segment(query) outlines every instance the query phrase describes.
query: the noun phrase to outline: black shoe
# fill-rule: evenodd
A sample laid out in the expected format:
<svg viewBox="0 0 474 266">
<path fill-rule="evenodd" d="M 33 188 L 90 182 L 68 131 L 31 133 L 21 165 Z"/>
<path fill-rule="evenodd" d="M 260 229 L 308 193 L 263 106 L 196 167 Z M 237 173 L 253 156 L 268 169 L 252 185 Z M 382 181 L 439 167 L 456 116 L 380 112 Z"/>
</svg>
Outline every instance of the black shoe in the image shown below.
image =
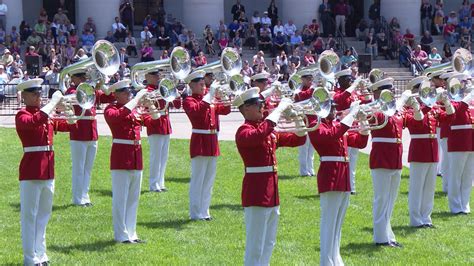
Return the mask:
<svg viewBox="0 0 474 266">
<path fill-rule="evenodd" d="M 126 241 L 122 241 L 121 243 L 126 244 L 130 244 L 135 243 L 129 240 L 124 240 Z"/>
<path fill-rule="evenodd" d="M 390 242 L 385 242 L 381 243 L 375 243 L 377 247 L 378 246 L 391 246 Z"/>
<path fill-rule="evenodd" d="M 433 228 L 434 230 L 435 226 L 432 224 L 424 224 L 423 227 L 428 228 Z"/>
<path fill-rule="evenodd" d="M 468 213 L 466 212 L 462 212 L 462 211 L 454 214 L 459 215 L 468 215 Z"/>
<path fill-rule="evenodd" d="M 44 261 L 46 262 L 42 262 L 41 265 L 44 266 L 48 266 L 50 262 L 48 261 Z"/>
<path fill-rule="evenodd" d="M 167 188 L 163 188 L 162 187 L 161 192 L 167 192 L 169 190 Z"/>
<path fill-rule="evenodd" d="M 150 190 L 150 192 L 155 192 L 159 193 L 163 191 L 159 189 L 154 189 L 156 190 Z"/>
<path fill-rule="evenodd" d="M 423 223 L 422 225 L 414 226 L 414 228 L 424 228 L 425 226 Z"/>
<path fill-rule="evenodd" d="M 351 195 L 355 195 L 358 194 L 354 191 L 350 192 Z"/>
<path fill-rule="evenodd" d="M 207 221 L 211 221 L 214 219 L 211 217 L 206 217 L 208 218 L 204 218 L 203 220 Z"/>
<path fill-rule="evenodd" d="M 90 201 L 89 203 L 85 203 L 84 206 L 87 207 L 92 207 L 93 205 Z"/>
<path fill-rule="evenodd" d="M 401 248 L 404 246 L 396 241 L 392 241 L 391 243 L 390 241 L 390 245 L 393 247 L 396 247 Z"/>
<path fill-rule="evenodd" d="M 140 239 L 136 239 L 131 242 L 133 243 L 140 244 L 144 244 L 147 242 L 144 240 Z"/>
</svg>

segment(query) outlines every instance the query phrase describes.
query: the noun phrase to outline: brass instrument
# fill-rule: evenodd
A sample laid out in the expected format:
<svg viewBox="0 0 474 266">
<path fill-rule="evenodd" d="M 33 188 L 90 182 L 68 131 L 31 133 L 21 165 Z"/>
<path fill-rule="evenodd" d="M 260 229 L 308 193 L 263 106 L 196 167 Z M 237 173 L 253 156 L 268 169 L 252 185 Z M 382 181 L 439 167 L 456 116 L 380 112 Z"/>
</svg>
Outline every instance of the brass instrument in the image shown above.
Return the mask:
<svg viewBox="0 0 474 266">
<path fill-rule="evenodd" d="M 157 90 L 147 92 L 139 102 L 136 108 L 138 115 L 144 115 L 149 114 L 155 119 L 159 118 L 161 114 L 165 114 L 168 108 L 168 105 L 178 97 L 179 97 L 179 92 L 175 89 L 176 85 L 174 81 L 167 78 L 161 79 Z M 165 101 L 165 105 L 161 108 L 157 108 L 161 99 Z"/>
<path fill-rule="evenodd" d="M 360 110 L 357 114 L 355 118 L 355 124 L 348 130 L 353 131 L 378 130 L 385 127 L 388 122 L 389 117 L 393 116 L 397 110 L 396 109 L 396 103 L 394 95 L 390 90 L 383 90 L 380 94 L 379 99 L 373 102 L 366 104 L 360 105 Z M 377 118 L 376 113 L 382 113 L 384 117 L 384 121 L 379 121 Z"/>
<path fill-rule="evenodd" d="M 65 119 L 74 123 L 75 123 L 84 116 L 86 110 L 90 109 L 94 106 L 95 102 L 95 89 L 90 84 L 86 83 L 81 83 L 76 89 L 76 93 L 63 96 L 60 102 L 56 107 L 56 113 L 52 116 L 56 119 Z M 76 117 L 74 110 L 74 105 L 78 105 L 82 110 L 80 115 Z"/>
</svg>

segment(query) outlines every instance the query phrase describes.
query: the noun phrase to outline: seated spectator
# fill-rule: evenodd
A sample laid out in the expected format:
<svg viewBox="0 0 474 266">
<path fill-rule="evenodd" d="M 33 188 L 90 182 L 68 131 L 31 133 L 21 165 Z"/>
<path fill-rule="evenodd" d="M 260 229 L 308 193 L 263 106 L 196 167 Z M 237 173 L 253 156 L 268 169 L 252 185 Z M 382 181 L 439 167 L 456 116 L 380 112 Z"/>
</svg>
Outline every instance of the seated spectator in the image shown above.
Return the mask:
<svg viewBox="0 0 474 266">
<path fill-rule="evenodd" d="M 295 23 L 294 25 L 293 20 L 290 19 L 284 26 L 285 32 L 284 31 L 285 36 L 289 39 L 292 35 L 294 35 L 297 29 Z"/>
<path fill-rule="evenodd" d="M 219 24 L 217 27 L 217 31 L 216 29 L 217 34 L 216 38 L 219 39 L 220 39 L 222 33 L 225 34 L 227 33 L 227 27 L 222 19 L 221 21 L 220 19 Z"/>
<path fill-rule="evenodd" d="M 241 26 L 238 22 L 237 20 L 233 20 L 228 26 L 230 40 L 231 40 L 235 37 L 235 33 L 240 30 L 241 30 Z"/>
<path fill-rule="evenodd" d="M 240 26 L 240 30 L 239 31 L 241 35 L 242 36 L 248 28 L 249 26 L 248 18 L 246 17 L 245 12 L 241 12 L 240 15 L 239 19 L 238 17 L 238 22 Z"/>
<path fill-rule="evenodd" d="M 10 80 L 7 73 L 6 73 L 4 65 L 0 64 L 0 84 L 7 84 L 9 81 Z"/>
<path fill-rule="evenodd" d="M 73 58 L 72 63 L 74 63 L 87 59 L 88 57 L 85 51 L 83 51 L 85 50 L 81 48 L 77 50 L 77 52 Z"/>
<path fill-rule="evenodd" d="M 399 32 L 401 28 L 397 18 L 395 17 L 393 17 L 389 24 L 390 31 L 393 33 L 394 32 L 397 30 L 399 30 Z"/>
<path fill-rule="evenodd" d="M 272 32 L 268 25 L 265 24 L 261 27 L 260 32 L 260 36 L 264 34 L 265 31 L 268 37 L 269 35 L 271 39 L 272 33 Z"/>
<path fill-rule="evenodd" d="M 203 38 L 206 38 L 207 34 L 210 33 L 213 35 L 214 35 L 214 34 L 210 25 L 208 24 L 207 24 L 204 29 L 203 34 Z"/>
<path fill-rule="evenodd" d="M 83 26 L 83 33 L 93 32 L 92 33 L 94 36 L 96 33 L 96 26 L 92 18 L 93 17 L 88 17 L 87 21 Z"/>
<path fill-rule="evenodd" d="M 461 43 L 460 45 L 461 47 L 466 49 L 470 51 L 471 51 L 471 34 L 467 28 L 463 28 L 462 31 L 460 39 L 461 39 Z"/>
<path fill-rule="evenodd" d="M 309 49 L 308 49 L 305 54 L 303 60 L 303 66 L 308 66 L 316 64 L 316 62 L 311 50 Z"/>
<path fill-rule="evenodd" d="M 400 46 L 399 55 L 399 65 L 401 66 L 410 67 L 411 63 L 411 58 L 412 50 L 410 46 L 409 45 L 408 41 L 404 40 L 401 47 Z"/>
<path fill-rule="evenodd" d="M 280 66 L 277 62 L 276 58 L 273 58 L 271 62 L 271 64 L 268 68 L 268 72 L 273 79 L 276 80 L 280 75 Z"/>
<path fill-rule="evenodd" d="M 431 49 L 431 45 L 433 45 L 433 39 L 429 31 L 425 31 L 421 39 L 420 40 L 420 44 L 422 48 L 427 54 L 430 53 Z"/>
<path fill-rule="evenodd" d="M 117 41 L 115 37 L 112 32 L 113 31 L 107 31 L 107 34 L 105 38 L 103 38 L 107 41 L 112 42 L 110 43 L 115 43 Z"/>
<path fill-rule="evenodd" d="M 263 50 L 260 50 L 257 54 L 253 56 L 253 60 L 251 61 L 253 61 L 252 66 L 253 68 L 257 67 L 261 62 L 265 63 L 264 54 Z"/>
<path fill-rule="evenodd" d="M 181 33 L 178 36 L 178 43 L 180 43 L 184 45 L 184 46 L 188 46 L 190 39 L 189 41 L 189 37 L 187 29 L 183 29 Z"/>
<path fill-rule="evenodd" d="M 193 60 L 196 67 L 199 67 L 207 64 L 207 59 L 205 55 L 204 56 L 204 52 L 200 51 L 199 51 L 198 55 L 196 57 L 195 56 Z"/>
<path fill-rule="evenodd" d="M 365 19 L 361 19 L 357 25 L 357 26 L 355 31 L 357 40 L 362 41 L 364 41 L 367 37 L 368 30 L 369 32 L 367 21 L 366 23 Z"/>
<path fill-rule="evenodd" d="M 453 56 L 450 45 L 448 44 L 450 43 L 445 43 L 443 47 L 443 62 L 448 62 L 452 60 L 452 56 Z"/>
<path fill-rule="evenodd" d="M 243 64 L 240 74 L 241 72 L 241 75 L 248 77 L 250 77 L 254 75 L 254 71 L 250 65 L 248 61 L 249 60 L 245 60 L 244 59 Z"/>
<path fill-rule="evenodd" d="M 455 46 L 456 41 L 457 43 L 458 34 L 456 31 L 455 25 L 453 23 L 449 22 L 445 25 L 445 26 L 443 30 L 443 35 L 446 42 L 451 46 Z"/>
<path fill-rule="evenodd" d="M 385 37 L 385 33 L 381 32 L 383 33 L 380 33 L 378 38 L 377 39 L 377 53 L 385 57 L 386 60 L 390 60 L 393 59 L 393 56 L 390 49 L 389 48 L 388 40 Z"/>
<path fill-rule="evenodd" d="M 406 32 L 407 33 L 403 36 L 405 40 L 407 40 L 409 45 L 412 47 L 414 46 L 414 41 L 415 37 L 407 27 Z"/>
<path fill-rule="evenodd" d="M 26 44 L 29 46 L 37 46 L 42 40 L 42 38 L 38 35 L 37 35 L 36 31 L 32 31 L 31 34 L 26 41 Z"/>
<path fill-rule="evenodd" d="M 91 29 L 90 31 L 83 34 L 82 35 L 81 37 L 82 47 L 86 53 L 90 53 L 91 50 L 95 42 L 95 38 Z"/>
<path fill-rule="evenodd" d="M 178 43 L 178 37 L 180 33 L 181 33 L 183 29 L 183 25 L 179 22 L 181 21 L 174 21 L 176 22 L 172 25 L 170 35 L 171 41 L 171 45 L 174 46 Z"/>
<path fill-rule="evenodd" d="M 238 31 L 235 36 L 232 42 L 233 44 L 233 48 L 241 54 L 242 48 L 242 39 L 240 37 L 240 31 Z"/>
<path fill-rule="evenodd" d="M 226 36 L 227 35 L 221 35 L 221 37 L 218 42 L 220 50 L 219 53 L 220 55 L 222 51 L 223 50 L 228 46 L 229 42 L 229 41 Z"/>
<path fill-rule="evenodd" d="M 431 61 L 433 66 L 441 63 L 442 59 L 441 55 L 439 54 L 436 47 L 433 47 L 431 50 L 431 52 L 428 57 L 429 61 Z"/>
<path fill-rule="evenodd" d="M 46 64 L 45 64 L 49 69 L 53 69 L 55 64 L 60 64 L 60 58 L 58 57 L 54 48 L 51 48 L 48 53 L 46 60 Z"/>
<path fill-rule="evenodd" d="M 326 50 L 332 50 L 336 51 L 337 49 L 337 45 L 336 41 L 331 33 L 330 35 L 329 33 L 328 38 L 328 39 L 326 43 Z"/>
<path fill-rule="evenodd" d="M 69 37 L 68 38 L 68 43 L 71 44 L 72 47 L 75 48 L 78 46 L 79 39 L 78 35 L 77 35 L 75 30 L 72 30 Z"/>
<path fill-rule="evenodd" d="M 197 40 L 195 35 L 192 30 L 187 30 L 188 42 L 186 45 L 186 47 L 190 50 L 199 50 L 199 42 Z M 196 54 L 197 56 L 197 53 Z"/>
<path fill-rule="evenodd" d="M 48 15 L 45 9 L 43 8 L 41 8 L 40 13 L 38 17 L 38 21 L 39 20 L 43 21 L 48 22 L 49 18 L 48 19 Z"/>
<path fill-rule="evenodd" d="M 45 37 L 43 38 L 44 42 L 46 45 L 46 46 L 50 47 L 54 46 L 54 45 L 56 42 L 51 30 L 48 30 Z"/>
<path fill-rule="evenodd" d="M 299 68 L 301 64 L 301 60 L 300 56 L 296 54 L 293 52 L 292 52 L 289 58 L 289 65 L 294 65 L 295 68 Z"/>
<path fill-rule="evenodd" d="M 318 37 L 313 41 L 312 45 L 314 53 L 319 55 L 320 54 L 324 51 L 325 47 L 325 44 L 322 37 Z"/>
<path fill-rule="evenodd" d="M 262 15 L 261 20 L 262 27 L 267 26 L 268 28 L 271 27 L 272 23 L 272 21 L 270 17 L 269 18 L 268 13 L 269 12 L 265 11 L 263 13 L 263 17 Z"/>
<path fill-rule="evenodd" d="M 285 52 L 283 51 L 282 51 L 279 53 L 281 54 L 276 57 L 277 63 L 280 67 L 280 73 L 282 74 L 287 72 L 288 70 L 288 66 L 289 64 L 287 56 Z"/>
<path fill-rule="evenodd" d="M 205 46 L 206 52 L 210 55 L 215 55 L 216 53 L 214 48 L 215 42 L 215 41 L 214 37 L 212 33 L 208 32 L 206 37 L 205 38 Z"/>
<path fill-rule="evenodd" d="M 145 41 L 141 50 L 141 62 L 155 61 L 153 60 L 155 60 L 153 56 L 153 50 L 150 46 L 148 41 Z"/>
<path fill-rule="evenodd" d="M 30 56 L 38 56 L 39 58 L 39 54 L 36 52 L 36 48 L 33 46 L 29 46 L 27 52 L 25 53 L 25 57 Z"/>
<path fill-rule="evenodd" d="M 127 37 L 125 38 L 126 50 L 128 55 L 132 57 L 132 51 L 134 55 L 133 56 L 135 57 L 137 56 L 137 52 L 136 43 L 135 37 L 133 37 L 131 32 L 129 30 L 127 33 Z"/>
<path fill-rule="evenodd" d="M 285 30 L 284 25 L 283 25 L 281 20 L 278 20 L 277 26 L 276 24 L 273 28 L 273 36 L 277 36 L 278 32 L 282 33 L 283 37 L 285 33 Z"/>
<path fill-rule="evenodd" d="M 427 56 L 426 52 L 421 49 L 421 45 L 416 45 L 415 49 L 416 50 L 412 51 L 411 59 L 413 63 L 414 61 L 414 67 L 415 65 L 417 71 L 415 71 L 414 72 L 416 76 L 417 74 L 417 72 L 423 71 L 425 68 L 430 66 L 432 64 L 431 63 L 428 59 L 428 54 Z"/>
<path fill-rule="evenodd" d="M 309 30 L 311 30 L 313 34 L 314 35 L 319 36 L 320 34 L 320 26 L 317 21 L 317 19 L 313 19 L 311 24 L 308 26 Z"/>
<path fill-rule="evenodd" d="M 128 66 L 129 61 L 128 56 L 126 52 L 126 48 L 125 47 L 121 47 L 119 51 L 120 64 L 121 63 L 126 63 Z"/>
<path fill-rule="evenodd" d="M 68 42 L 66 49 L 65 54 L 66 52 L 66 65 L 71 64 L 73 62 L 75 54 L 75 49 L 70 42 L 69 44 Z"/>
<path fill-rule="evenodd" d="M 317 35 L 306 25 L 304 25 L 302 31 L 302 39 L 304 43 L 304 45 L 309 46 L 314 39 L 320 36 L 318 35 Z"/>
<path fill-rule="evenodd" d="M 32 31 L 31 26 L 30 28 L 29 24 L 24 21 L 22 21 L 22 24 L 20 26 L 20 38 L 21 42 L 26 42 L 27 38 L 31 35 Z"/>
<path fill-rule="evenodd" d="M 340 59 L 341 65 L 346 66 L 346 68 L 350 66 L 352 62 L 356 61 L 356 63 L 358 59 L 352 54 L 352 50 L 350 49 L 346 49 Z"/>
<path fill-rule="evenodd" d="M 44 64 L 46 63 L 47 57 L 49 53 L 49 50 L 43 42 L 39 42 L 41 43 L 38 43 L 38 47 L 36 48 L 36 52 L 42 57 L 43 63 Z"/>
<path fill-rule="evenodd" d="M 12 26 L 11 31 L 8 35 L 7 38 L 8 38 L 10 43 L 14 42 L 20 43 L 21 41 L 20 33 L 17 30 L 16 26 Z"/>
<path fill-rule="evenodd" d="M 121 63 L 118 72 L 120 74 L 120 78 L 122 79 L 125 78 L 129 78 L 130 76 L 130 70 L 126 63 Z"/>
<path fill-rule="evenodd" d="M 169 59 L 169 55 L 168 50 L 163 50 L 160 56 L 160 60 L 167 59 Z"/>
<path fill-rule="evenodd" d="M 458 26 L 460 30 L 461 34 L 465 28 L 466 30 L 467 28 L 468 32 L 470 32 L 472 28 L 472 24 L 470 20 L 469 21 L 469 17 L 465 16 L 467 17 L 464 17 L 462 21 L 460 22 Z"/>
<path fill-rule="evenodd" d="M 257 33 L 257 29 L 251 24 L 246 32 L 245 41 L 245 45 L 248 46 L 250 50 L 256 50 L 257 48 L 257 37 L 258 37 Z"/>
<path fill-rule="evenodd" d="M 115 17 L 115 21 L 112 25 L 112 33 L 116 41 L 121 41 L 125 39 L 127 30 L 125 26 L 121 23 L 119 17 Z"/>
<path fill-rule="evenodd" d="M 290 43 L 292 51 L 294 49 L 303 42 L 302 38 L 299 31 L 297 30 L 294 35 L 290 37 Z"/>
<path fill-rule="evenodd" d="M 12 53 L 13 54 L 18 53 L 16 54 L 21 54 L 21 48 L 18 44 L 17 41 L 13 41 L 11 44 L 10 49 L 9 49 Z"/>
<path fill-rule="evenodd" d="M 159 49 L 163 49 L 162 47 L 167 50 L 170 48 L 171 44 L 170 36 L 168 35 L 163 26 L 160 27 L 156 37 L 156 45 L 157 45 Z"/>
<path fill-rule="evenodd" d="M 376 18 L 373 23 L 372 28 L 374 32 L 374 36 L 378 35 L 379 33 L 383 31 L 383 24 L 381 22 L 379 18 Z"/>
<path fill-rule="evenodd" d="M 7 35 L 5 31 L 1 25 L 0 26 L 0 41 L 1 43 L 5 43 L 7 39 Z"/>
<path fill-rule="evenodd" d="M 38 20 L 38 22 L 34 27 L 34 29 L 39 36 L 44 37 L 46 34 L 48 28 L 47 27 L 46 22 L 42 20 Z"/>
<path fill-rule="evenodd" d="M 57 44 L 60 45 L 66 45 L 68 41 L 67 42 L 67 38 L 62 31 L 60 31 L 57 38 Z"/>
<path fill-rule="evenodd" d="M 73 24 L 68 20 L 67 19 L 65 25 L 64 23 L 64 28 L 62 28 L 64 33 L 66 34 L 64 35 L 67 35 L 73 31 L 73 30 L 77 32 L 75 27 L 74 24 Z"/>
<path fill-rule="evenodd" d="M 65 24 L 68 19 L 67 15 L 65 14 L 63 9 L 62 8 L 58 8 L 57 13 L 54 15 L 53 20 L 54 21 L 55 21 L 59 24 Z"/>
<path fill-rule="evenodd" d="M 154 19 L 152 19 L 151 15 L 147 15 L 144 20 L 143 25 L 143 27 L 147 27 L 150 32 L 152 32 L 152 34 L 154 34 L 156 33 L 157 23 Z"/>
<path fill-rule="evenodd" d="M 259 49 L 260 50 L 272 51 L 272 41 L 270 37 L 267 32 L 268 31 L 263 31 L 265 32 L 261 32 L 261 36 L 260 36 L 258 41 Z"/>
<path fill-rule="evenodd" d="M 146 42 L 150 42 L 153 37 L 152 33 L 149 30 L 148 26 L 145 26 L 143 30 L 144 31 L 141 31 L 140 35 L 141 41 L 142 43 Z"/>
<path fill-rule="evenodd" d="M 253 28 L 257 31 L 255 32 L 259 32 L 261 25 L 261 19 L 259 15 L 259 11 L 254 11 L 253 16 L 251 18 L 251 23 L 248 27 L 253 26 Z"/>
<path fill-rule="evenodd" d="M 6 67 L 10 67 L 14 61 L 14 59 L 9 49 L 5 49 L 4 52 L 3 56 L 0 59 L 0 63 Z"/>
<path fill-rule="evenodd" d="M 57 20 L 53 20 L 53 21 L 50 26 L 50 29 L 55 40 L 56 39 L 57 39 L 58 34 L 60 26 L 60 25 Z"/>
<path fill-rule="evenodd" d="M 377 40 L 374 36 L 372 32 L 369 32 L 369 33 L 365 42 L 365 47 L 366 53 L 368 53 L 372 55 L 373 59 L 376 59 L 378 55 L 378 51 Z"/>
<path fill-rule="evenodd" d="M 287 37 L 283 36 L 282 32 L 277 32 L 277 34 L 274 39 L 273 42 L 273 52 L 272 56 L 274 57 L 275 55 L 275 53 L 279 53 L 282 51 L 287 52 L 287 47 L 286 38 Z"/>
<path fill-rule="evenodd" d="M 459 22 L 458 18 L 455 11 L 451 11 L 448 17 L 446 22 L 447 24 L 450 23 L 456 27 L 458 26 Z"/>
</svg>

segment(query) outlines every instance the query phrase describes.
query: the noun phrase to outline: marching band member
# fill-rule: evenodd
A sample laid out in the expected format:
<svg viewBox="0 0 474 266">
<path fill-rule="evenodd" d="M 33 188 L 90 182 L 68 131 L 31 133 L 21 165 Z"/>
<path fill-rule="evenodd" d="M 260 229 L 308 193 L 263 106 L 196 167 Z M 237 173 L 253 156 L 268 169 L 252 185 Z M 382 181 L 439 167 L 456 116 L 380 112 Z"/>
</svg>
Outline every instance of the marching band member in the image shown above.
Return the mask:
<svg viewBox="0 0 474 266">
<path fill-rule="evenodd" d="M 276 133 L 274 129 L 280 117 L 281 113 L 291 105 L 291 100 L 283 99 L 277 107 L 264 119 L 263 101 L 260 96 L 258 87 L 254 87 L 235 97 L 233 104 L 238 107 L 245 119 L 244 124 L 239 127 L 235 136 L 237 147 L 245 166 L 245 173 L 242 188 L 242 204 L 244 208 L 244 213 L 246 228 L 246 244 L 244 265 L 269 265 L 273 249 L 275 245 L 279 214 L 278 180 L 275 150 L 279 147 L 285 146 L 292 147 L 303 145 L 306 139 L 304 135 L 300 137 L 295 134 L 287 133 Z"/>
<path fill-rule="evenodd" d="M 191 176 L 189 196 L 190 198 L 190 216 L 191 220 L 211 220 L 209 209 L 211 199 L 212 189 L 216 173 L 217 158 L 220 154 L 218 141 L 219 123 L 219 115 L 227 115 L 231 111 L 230 106 L 225 106 L 221 104 L 213 104 L 214 95 L 218 86 L 217 82 L 213 83 L 210 88 L 208 93 L 204 96 L 205 84 L 203 79 L 205 75 L 205 71 L 195 71 L 188 75 L 185 81 L 189 84 L 192 95 L 185 98 L 183 103 L 183 107 L 192 125 L 192 133 L 190 142 L 191 170 Z"/>
<path fill-rule="evenodd" d="M 388 118 L 388 122 L 383 128 L 371 131 L 372 139 L 372 148 L 370 154 L 370 166 L 374 190 L 373 211 L 374 237 L 374 241 L 378 246 L 402 247 L 396 240 L 390 222 L 401 178 L 403 145 L 401 140 L 403 125 L 405 124 L 407 113 L 398 112 Z M 386 89 L 392 90 L 393 86 L 393 78 L 386 78 L 375 83 L 370 87 L 374 94 L 374 100 L 378 100 L 382 91 Z M 420 121 L 424 118 L 418 103 L 414 100 L 412 104 L 414 120 Z M 384 121 L 384 114 L 377 112 L 375 115 L 378 121 Z"/>
<path fill-rule="evenodd" d="M 167 191 L 164 180 L 169 151 L 170 135 L 172 132 L 169 116 L 168 107 L 164 109 L 166 105 L 166 100 L 160 99 L 156 105 L 157 109 L 161 110 L 159 119 L 153 119 L 151 115 L 144 115 L 143 118 L 144 124 L 147 129 L 148 140 L 150 147 L 150 172 L 149 189 L 153 192 L 163 192 Z M 158 70 L 144 74 L 147 81 L 146 91 L 150 92 L 159 89 L 160 74 Z M 181 99 L 177 98 L 171 103 L 174 107 L 179 108 L 181 107 Z"/>
<path fill-rule="evenodd" d="M 214 81 L 215 79 L 214 74 L 210 68 L 209 70 L 205 70 L 206 72 L 205 76 L 204 77 L 204 81 L 206 89 L 205 94 L 209 90 L 211 85 Z"/>
<path fill-rule="evenodd" d="M 112 180 L 112 211 L 113 217 L 114 237 L 117 242 L 126 243 L 143 243 L 144 241 L 138 238 L 136 231 L 136 222 L 139 200 L 142 176 L 143 163 L 142 162 L 142 150 L 140 136 L 141 122 L 137 117 L 136 111 L 134 110 L 140 100 L 148 92 L 144 89 L 139 91 L 134 98 L 130 100 L 131 95 L 131 81 L 127 79 L 117 82 L 109 88 L 115 91 L 116 102 L 108 105 L 104 112 L 104 117 L 111 131 L 113 139 L 110 160 L 110 165 Z"/>
<path fill-rule="evenodd" d="M 366 99 L 361 99 L 356 96 L 355 91 L 360 83 L 361 79 L 359 78 L 354 81 L 353 82 L 352 69 L 349 68 L 335 73 L 335 77 L 338 81 L 339 86 L 335 89 L 334 100 L 336 107 L 337 111 L 342 111 L 350 108 L 352 102 L 357 101 L 361 101 L 361 103 L 367 103 Z M 350 177 L 351 189 L 351 194 L 356 194 L 355 180 L 357 161 L 359 149 L 355 147 L 351 147 L 352 143 L 349 143 L 348 145 Z"/>
<path fill-rule="evenodd" d="M 358 148 L 364 148 L 367 144 L 369 131 L 365 130 L 361 134 L 353 132 L 347 133 L 348 129 L 352 126 L 355 116 L 359 110 L 358 104 L 354 105 L 346 116 L 339 122 L 335 121 L 336 111 L 335 101 L 332 104 L 331 111 L 327 118 L 321 119 L 321 124 L 316 130 L 309 133 L 310 140 L 320 157 L 320 164 L 317 176 L 318 182 L 318 190 L 320 194 L 321 215 L 320 232 L 320 265 L 344 265 L 340 253 L 341 230 L 344 218 L 349 201 L 349 193 L 351 190 L 349 161 L 347 148 L 349 144 Z"/>
<path fill-rule="evenodd" d="M 92 170 L 97 151 L 98 137 L 95 102 L 93 106 L 90 110 L 86 110 L 84 115 L 75 125 L 70 127 L 70 141 L 72 165 L 72 201 L 74 205 L 86 207 L 92 206 L 88 192 L 91 179 Z M 71 87 L 66 90 L 66 95 L 75 93 L 78 85 L 87 80 L 87 68 L 79 68 L 74 70 L 69 73 L 71 80 Z M 112 94 L 106 95 L 102 90 L 95 90 L 96 101 L 100 103 L 110 103 L 115 99 Z M 83 110 L 78 106 L 74 106 L 76 115 L 80 115 Z"/>
<path fill-rule="evenodd" d="M 421 110 L 424 115 L 421 126 L 419 122 L 414 120 L 413 116 L 407 116 L 405 125 L 408 129 L 411 135 L 411 139 L 408 156 L 408 162 L 410 162 L 409 192 L 408 196 L 410 220 L 410 226 L 419 228 L 428 227 L 433 227 L 431 216 L 433 207 L 437 173 L 438 151 L 438 145 L 436 135 L 436 125 L 442 122 L 449 122 L 453 117 L 454 109 L 447 97 L 442 97 L 441 101 L 445 108 L 446 112 L 438 108 L 431 108 L 423 104 Z M 421 76 L 413 79 L 408 83 L 406 93 L 417 93 L 420 88 L 429 87 L 430 83 L 427 77 Z"/>
<path fill-rule="evenodd" d="M 450 211 L 455 214 L 466 214 L 470 213 L 470 208 L 469 204 L 474 174 L 474 111 L 473 104 L 474 96 L 472 91 L 459 102 L 453 102 L 453 104 L 456 114 L 454 119 L 451 124 L 448 140 L 448 154 L 450 174 L 449 173 L 448 198 Z M 453 78 L 449 81 L 449 86 L 459 84 L 459 80 Z"/>
<path fill-rule="evenodd" d="M 68 126 L 64 121 L 50 120 L 49 116 L 60 102 L 63 96 L 60 90 L 54 93 L 49 103 L 40 109 L 41 103 L 41 86 L 43 79 L 37 78 L 23 82 L 16 87 L 20 91 L 26 107 L 20 110 L 15 116 L 16 131 L 22 143 L 24 153 L 19 168 L 20 194 L 21 232 L 24 261 L 24 265 L 35 265 L 48 264 L 49 260 L 46 251 L 46 227 L 52 211 L 52 205 L 54 190 L 54 164 L 53 131 L 68 131 Z"/>
<path fill-rule="evenodd" d="M 314 165 L 314 149 L 310 142 L 309 137 L 307 137 L 305 144 L 299 147 L 299 151 L 300 175 L 303 176 L 315 176 Z M 295 102 L 303 101 L 311 98 L 314 90 L 312 87 L 314 70 L 308 69 L 302 70 L 300 72 L 302 82 L 301 89 L 294 97 Z M 317 119 L 315 115 L 307 115 L 308 121 L 310 123 Z"/>
<path fill-rule="evenodd" d="M 271 112 L 278 104 L 272 101 L 271 96 L 266 94 L 269 92 L 268 85 L 268 80 L 270 76 L 270 74 L 266 72 L 262 72 L 254 75 L 251 78 L 252 86 L 257 87 L 258 87 L 260 91 L 259 93 L 262 100 L 264 100 L 264 118 L 268 116 Z"/>
</svg>

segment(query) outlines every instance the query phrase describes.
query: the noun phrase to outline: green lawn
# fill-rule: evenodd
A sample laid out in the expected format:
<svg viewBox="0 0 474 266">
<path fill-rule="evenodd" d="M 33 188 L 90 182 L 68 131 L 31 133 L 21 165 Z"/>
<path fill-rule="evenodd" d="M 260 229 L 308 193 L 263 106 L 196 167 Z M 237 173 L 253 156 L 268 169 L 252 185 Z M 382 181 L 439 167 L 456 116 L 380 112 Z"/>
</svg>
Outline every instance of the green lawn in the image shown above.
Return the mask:
<svg viewBox="0 0 474 266">
<path fill-rule="evenodd" d="M 47 230 L 48 255 L 53 264 L 146 264 L 181 265 L 193 264 L 238 265 L 243 263 L 245 240 L 245 229 L 240 198 L 243 166 L 233 142 L 221 141 L 221 150 L 211 209 L 212 221 L 191 222 L 188 218 L 188 187 L 190 172 L 189 146 L 186 140 L 172 140 L 166 176 L 166 185 L 170 190 L 165 193 L 148 193 L 148 168 L 145 168 L 138 217 L 138 233 L 140 238 L 147 240 L 145 245 L 132 245 L 116 244 L 113 240 L 111 209 L 111 181 L 109 169 L 110 137 L 101 137 L 93 174 L 90 195 L 94 205 L 91 209 L 71 206 L 71 167 L 69 142 L 67 134 L 58 134 L 55 138 L 56 168 L 56 186 L 53 211 Z M 438 180 L 433 219 L 436 229 L 414 229 L 407 226 L 409 221 L 407 204 L 408 170 L 404 169 L 400 190 L 392 220 L 392 225 L 398 241 L 404 245 L 404 249 L 396 249 L 375 247 L 372 241 L 372 187 L 367 155 L 360 155 L 358 164 L 357 195 L 352 197 L 343 226 L 341 252 L 345 263 L 349 265 L 416 264 L 421 265 L 438 264 L 451 265 L 474 264 L 474 216 L 453 216 L 448 212 L 447 199 L 440 191 L 442 180 Z M 314 265 L 319 263 L 319 226 L 320 210 L 315 177 L 298 177 L 297 149 L 283 148 L 278 151 L 279 166 L 281 213 L 276 246 L 272 258 L 272 264 L 279 265 L 309 264 Z M 18 137 L 13 129 L 0 128 L 0 163 L 2 170 L 0 193 L 0 264 L 22 264 L 22 257 L 20 230 L 18 166 L 22 153 Z M 144 163 L 148 167 L 148 144 L 144 141 Z"/>
</svg>

